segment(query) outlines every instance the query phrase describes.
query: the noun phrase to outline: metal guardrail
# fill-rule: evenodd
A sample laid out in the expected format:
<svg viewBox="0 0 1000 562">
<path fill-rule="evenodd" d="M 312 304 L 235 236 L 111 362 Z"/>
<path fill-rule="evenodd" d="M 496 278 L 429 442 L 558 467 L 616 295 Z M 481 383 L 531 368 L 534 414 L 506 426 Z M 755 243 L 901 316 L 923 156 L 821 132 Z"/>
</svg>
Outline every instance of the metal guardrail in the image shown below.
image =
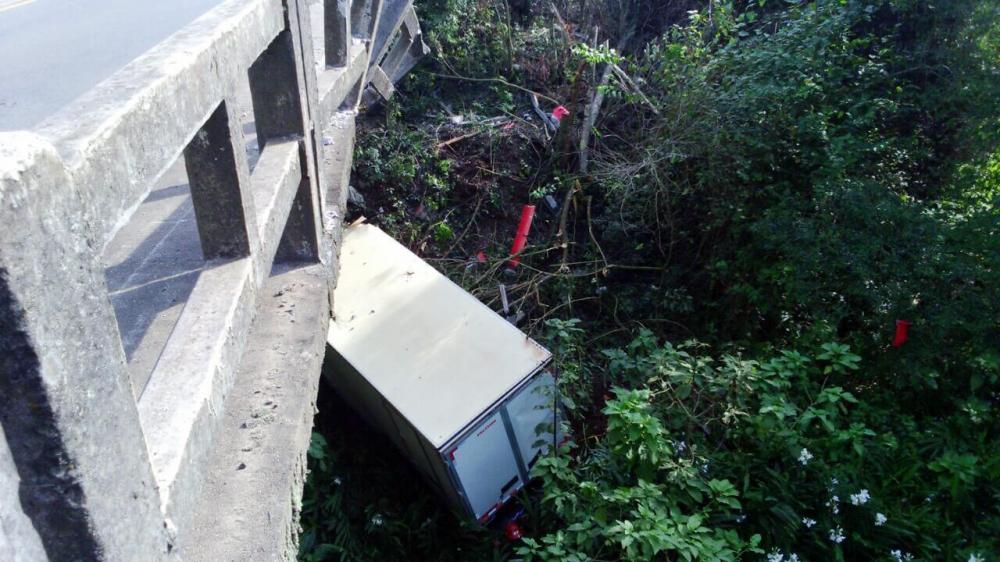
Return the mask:
<svg viewBox="0 0 1000 562">
<path fill-rule="evenodd" d="M 0 456 L 8 449 L 17 474 L 0 471 L 0 483 L 17 483 L 21 512 L 30 519 L 49 559 L 157 560 L 173 558 L 182 550 L 226 405 L 269 272 L 279 262 L 323 263 L 328 274 L 328 296 L 336 280 L 336 259 L 353 147 L 354 115 L 362 95 L 392 96 L 393 86 L 426 52 L 410 0 L 326 0 L 320 5 L 301 0 L 228 0 L 120 71 L 30 132 L 0 133 L 0 424 Z M 184 155 L 205 266 L 141 394 L 135 395 L 105 279 L 102 252 L 147 196 L 154 182 L 180 154 Z M 248 166 L 235 83 L 246 73 L 261 153 L 252 174 Z"/>
</svg>

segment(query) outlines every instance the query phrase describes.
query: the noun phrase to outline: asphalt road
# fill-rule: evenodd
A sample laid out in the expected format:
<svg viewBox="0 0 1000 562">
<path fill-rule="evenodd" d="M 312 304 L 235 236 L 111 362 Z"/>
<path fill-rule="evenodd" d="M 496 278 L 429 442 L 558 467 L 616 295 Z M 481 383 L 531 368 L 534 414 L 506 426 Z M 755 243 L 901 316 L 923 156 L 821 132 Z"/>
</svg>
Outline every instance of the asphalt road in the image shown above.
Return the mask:
<svg viewBox="0 0 1000 562">
<path fill-rule="evenodd" d="M 30 129 L 63 106 L 113 74 L 129 62 L 218 4 L 222 0 L 0 0 L 0 131 Z"/>
</svg>

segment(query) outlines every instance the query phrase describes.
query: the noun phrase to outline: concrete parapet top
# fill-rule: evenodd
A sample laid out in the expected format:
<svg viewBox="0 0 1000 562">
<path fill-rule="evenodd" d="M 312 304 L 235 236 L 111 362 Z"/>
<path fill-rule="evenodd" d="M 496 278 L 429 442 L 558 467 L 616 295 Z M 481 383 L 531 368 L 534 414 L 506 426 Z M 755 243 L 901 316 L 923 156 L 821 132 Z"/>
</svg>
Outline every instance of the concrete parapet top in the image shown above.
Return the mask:
<svg viewBox="0 0 1000 562">
<path fill-rule="evenodd" d="M 268 26 L 257 31 L 268 41 L 281 29 L 282 3 L 271 0 L 226 0 L 136 59 L 110 77 L 39 124 L 34 131 L 51 139 L 68 163 L 89 155 L 86 149 L 118 126 L 124 115 L 134 112 L 149 112 L 149 100 L 177 76 L 201 71 L 197 64 L 203 53 L 218 51 L 222 40 L 230 33 L 246 33 L 243 29 L 258 20 L 272 20 L 278 27 Z M 259 45 L 248 43 L 239 45 L 229 54 L 236 57 L 227 60 L 227 65 L 238 65 L 246 69 L 260 51 Z M 164 121 L 173 115 L 153 116 L 153 123 Z"/>
<path fill-rule="evenodd" d="M 39 125 L 35 132 L 49 139 L 59 152 L 92 211 L 101 249 L 110 240 L 148 193 L 151 186 L 181 152 L 200 126 L 224 98 L 235 103 L 233 92 L 237 80 L 284 27 L 284 11 L 281 3 L 273 0 L 228 0 L 160 44 Z"/>
</svg>

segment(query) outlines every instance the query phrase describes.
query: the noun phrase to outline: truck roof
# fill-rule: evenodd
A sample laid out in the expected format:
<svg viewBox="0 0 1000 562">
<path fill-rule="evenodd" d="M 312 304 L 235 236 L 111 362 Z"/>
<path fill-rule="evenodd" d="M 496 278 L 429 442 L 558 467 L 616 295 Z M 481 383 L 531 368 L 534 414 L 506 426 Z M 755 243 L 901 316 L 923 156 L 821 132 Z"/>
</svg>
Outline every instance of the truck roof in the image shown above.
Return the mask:
<svg viewBox="0 0 1000 562">
<path fill-rule="evenodd" d="M 334 314 L 327 341 L 434 446 L 439 448 L 550 359 L 551 353 L 375 226 L 361 224 L 346 230 L 343 241 L 338 282 L 334 295 Z"/>
</svg>

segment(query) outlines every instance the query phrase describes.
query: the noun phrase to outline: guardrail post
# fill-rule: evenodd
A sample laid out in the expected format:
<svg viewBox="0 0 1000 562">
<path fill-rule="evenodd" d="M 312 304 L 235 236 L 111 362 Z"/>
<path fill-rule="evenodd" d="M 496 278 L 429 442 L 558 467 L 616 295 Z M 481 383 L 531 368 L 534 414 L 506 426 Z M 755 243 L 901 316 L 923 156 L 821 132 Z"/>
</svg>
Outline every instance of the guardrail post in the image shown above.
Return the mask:
<svg viewBox="0 0 1000 562">
<path fill-rule="evenodd" d="M 256 224 L 252 227 L 247 223 L 253 216 L 253 204 L 249 191 L 246 187 L 249 182 L 249 171 L 238 118 L 229 111 L 230 102 L 223 101 L 216 109 L 184 150 L 184 156 L 198 228 L 205 260 L 245 257 L 250 255 L 252 246 L 256 246 Z"/>
<path fill-rule="evenodd" d="M 350 0 L 324 0 L 325 64 L 326 68 L 342 67 L 347 64 L 351 41 Z"/>
<path fill-rule="evenodd" d="M 297 72 L 294 46 L 291 31 L 286 28 L 274 40 L 249 69 L 248 73 L 258 142 L 262 151 L 268 139 L 285 137 L 299 137 L 303 135 L 302 97 Z"/>
<path fill-rule="evenodd" d="M 351 11 L 351 24 L 353 35 L 356 38 L 370 42 L 374 29 L 377 24 L 382 7 L 382 0 L 354 0 Z"/>
<path fill-rule="evenodd" d="M 379 21 L 383 4 L 382 0 L 354 0 L 352 7 L 352 23 L 353 37 L 363 43 L 367 52 L 369 62 L 372 55 L 373 40 L 372 35 Z M 345 99 L 343 108 L 356 108 L 369 81 L 368 74 L 369 63 L 365 68 L 357 82 Z"/>
</svg>

